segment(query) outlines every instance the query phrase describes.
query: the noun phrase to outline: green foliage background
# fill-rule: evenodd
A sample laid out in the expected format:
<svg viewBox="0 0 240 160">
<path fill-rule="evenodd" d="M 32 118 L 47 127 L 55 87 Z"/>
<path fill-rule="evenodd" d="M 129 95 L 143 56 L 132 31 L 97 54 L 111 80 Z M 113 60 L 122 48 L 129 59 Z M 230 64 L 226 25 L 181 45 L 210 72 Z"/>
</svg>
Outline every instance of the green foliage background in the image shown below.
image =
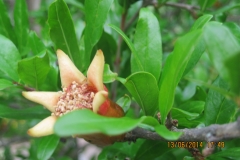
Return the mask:
<svg viewBox="0 0 240 160">
<path fill-rule="evenodd" d="M 62 138 L 62 136 L 70 136 L 74 134 L 89 134 L 99 132 L 110 135 L 117 135 L 130 131 L 136 127 L 141 127 L 157 133 L 169 141 L 177 140 L 182 133 L 168 131 L 164 124 L 169 113 L 173 118 L 178 120 L 178 128 L 192 128 L 208 126 L 212 124 L 223 124 L 233 122 L 239 116 L 240 96 L 240 41 L 239 12 L 240 3 L 236 0 L 229 1 L 221 0 L 183 1 L 169 0 L 148 1 L 128 0 L 58 0 L 54 1 L 42 0 L 37 10 L 28 10 L 32 7 L 23 0 L 16 0 L 12 5 L 9 1 L 0 0 L 0 138 L 0 159 L 10 160 L 16 157 L 24 159 L 42 160 L 53 159 L 68 160 L 77 158 L 76 147 L 76 140 L 72 138 Z M 26 90 L 53 91 L 61 91 L 61 86 L 55 51 L 59 49 L 63 50 L 72 60 L 79 70 L 85 74 L 90 63 L 98 48 L 103 50 L 105 58 L 104 75 L 103 80 L 110 93 L 110 98 L 117 102 L 125 111 L 126 116 L 118 119 L 102 117 L 87 110 L 82 110 L 70 113 L 57 120 L 54 130 L 56 134 L 40 138 L 30 138 L 25 132 L 42 119 L 51 114 L 42 107 L 23 98 L 21 92 Z M 102 149 L 101 153 L 97 155 L 98 159 L 123 159 L 127 157 L 134 160 L 147 159 L 194 159 L 187 149 L 172 148 L 165 142 L 138 139 L 135 143 L 119 142 Z M 239 139 L 225 141 L 225 148 L 218 147 L 207 159 L 222 159 L 227 158 L 236 159 L 240 157 Z M 30 145 L 27 149 L 27 155 L 19 151 L 15 154 L 10 150 L 14 141 L 27 141 Z M 161 120 L 156 116 L 160 110 Z"/>
</svg>

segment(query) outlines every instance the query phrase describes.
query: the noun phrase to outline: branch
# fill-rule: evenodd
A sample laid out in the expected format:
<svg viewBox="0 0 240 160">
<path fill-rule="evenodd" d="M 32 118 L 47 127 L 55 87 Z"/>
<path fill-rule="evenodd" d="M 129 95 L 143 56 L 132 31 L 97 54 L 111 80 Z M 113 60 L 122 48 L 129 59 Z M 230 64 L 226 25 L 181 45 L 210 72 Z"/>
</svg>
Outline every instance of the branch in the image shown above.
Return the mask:
<svg viewBox="0 0 240 160">
<path fill-rule="evenodd" d="M 168 2 L 164 3 L 165 6 L 169 6 L 177 8 L 184 9 L 190 12 L 193 18 L 197 19 L 198 17 L 195 11 L 196 10 L 200 10 L 200 7 L 196 6 L 188 5 L 189 4 L 177 3 Z"/>
<path fill-rule="evenodd" d="M 26 91 L 35 91 L 36 89 L 26 86 L 17 82 L 13 82 L 13 84 L 19 86 L 19 87 L 24 89 Z"/>
<path fill-rule="evenodd" d="M 151 0 L 144 0 L 141 6 L 140 7 L 132 17 L 129 21 L 124 28 L 125 31 L 128 30 L 128 29 L 138 17 L 139 15 L 139 13 L 141 9 L 142 8 L 152 4 Z"/>
<path fill-rule="evenodd" d="M 200 7 L 196 6 L 194 6 L 186 4 L 180 3 L 167 2 L 163 4 L 166 6 L 169 6 L 177 8 L 185 9 L 186 10 L 191 11 L 195 9 L 200 10 Z"/>
<path fill-rule="evenodd" d="M 177 129 L 176 127 L 172 127 L 171 131 L 182 132 L 183 132 L 183 135 L 176 141 L 198 141 L 215 142 L 237 138 L 240 138 L 240 116 L 237 121 L 232 123 L 219 125 L 220 124 L 214 124 L 203 128 L 183 129 Z M 153 132 L 146 130 L 142 128 L 137 128 L 132 131 L 126 134 L 125 139 L 127 141 L 135 140 L 139 138 L 154 140 L 155 140 L 168 141 L 162 137 L 155 132 Z"/>
</svg>

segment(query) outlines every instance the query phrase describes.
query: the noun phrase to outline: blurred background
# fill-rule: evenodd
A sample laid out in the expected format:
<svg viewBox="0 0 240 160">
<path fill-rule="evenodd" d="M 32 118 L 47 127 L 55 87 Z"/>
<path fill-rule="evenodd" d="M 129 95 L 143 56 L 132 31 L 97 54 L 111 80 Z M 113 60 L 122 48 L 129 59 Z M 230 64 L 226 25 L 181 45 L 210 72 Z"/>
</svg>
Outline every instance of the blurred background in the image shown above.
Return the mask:
<svg viewBox="0 0 240 160">
<path fill-rule="evenodd" d="M 141 7 L 149 7 L 157 17 L 161 28 L 163 52 L 163 65 L 166 58 L 173 49 L 174 43 L 178 37 L 187 33 L 196 19 L 203 14 L 210 14 L 214 15 L 214 20 L 225 23 L 230 22 L 234 22 L 240 25 L 240 4 L 238 0 L 170 0 L 166 1 L 162 0 L 114 0 L 110 11 L 109 12 L 106 24 L 111 23 L 120 27 L 130 39 L 132 39 L 138 16 L 139 11 Z M 31 138 L 26 133 L 27 129 L 31 127 L 39 121 L 38 119 L 29 119 L 25 120 L 7 119 L 0 117 L 0 160 L 28 160 L 31 155 L 35 153 L 35 148 L 38 142 Z M 71 138 L 62 138 L 51 159 L 64 160 L 85 160 L 96 159 L 102 149 L 90 144 L 83 140 Z M 49 27 L 47 23 L 48 15 L 48 9 L 53 0 L 27 0 L 28 13 L 31 31 L 33 29 L 51 52 L 55 51 L 49 35 Z M 130 73 L 130 51 L 126 44 L 122 41 L 117 32 L 112 32 L 106 25 L 104 35 L 107 36 L 111 35 L 111 39 L 115 44 L 115 48 L 104 48 L 109 51 L 111 56 L 107 57 L 106 61 L 110 66 L 110 68 L 114 68 L 117 52 L 121 52 L 121 61 L 119 69 L 114 69 L 120 76 L 126 78 Z M 34 106 L 35 104 L 28 101 L 22 97 L 21 93 L 23 89 L 21 86 L 7 89 L 0 90 L 0 104 L 8 106 L 15 109 L 25 108 Z M 217 74 L 210 62 L 207 55 L 203 54 L 199 62 L 191 72 L 186 76 L 188 77 L 200 80 L 206 82 L 211 82 L 216 78 Z M 65 0 L 68 6 L 73 19 L 77 35 L 78 41 L 80 41 L 85 25 L 84 4 L 84 0 Z M 179 85 L 176 92 L 174 105 L 178 105 L 187 100 L 196 98 L 197 92 L 202 92 L 199 90 L 207 90 L 207 88 L 199 86 L 187 80 L 182 80 Z M 116 100 L 128 92 L 124 87 L 118 84 L 118 90 L 111 89 L 117 87 L 112 84 L 107 85 L 111 93 L 112 98 Z M 13 25 L 14 23 L 13 16 L 15 0 L 2 0 L 6 7 Z M 131 106 L 133 112 L 140 109 L 134 102 Z M 61 89 L 59 84 L 56 84 L 56 88 Z M 0 79 L 2 74 L 0 70 Z M 122 23 L 124 18 L 124 24 Z"/>
</svg>

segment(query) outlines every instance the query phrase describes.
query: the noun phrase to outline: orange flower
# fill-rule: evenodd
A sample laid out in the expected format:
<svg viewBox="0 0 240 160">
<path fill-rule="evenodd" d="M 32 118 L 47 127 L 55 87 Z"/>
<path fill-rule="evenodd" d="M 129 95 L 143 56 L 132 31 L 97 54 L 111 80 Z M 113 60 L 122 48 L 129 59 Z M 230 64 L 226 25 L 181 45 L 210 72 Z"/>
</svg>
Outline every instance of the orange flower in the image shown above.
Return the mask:
<svg viewBox="0 0 240 160">
<path fill-rule="evenodd" d="M 121 117 L 125 115 L 122 108 L 108 98 L 108 92 L 102 81 L 103 77 L 104 61 L 104 56 L 102 51 L 98 50 L 92 62 L 91 63 L 87 72 L 87 78 L 78 70 L 67 55 L 61 50 L 57 50 L 57 54 L 60 71 L 61 82 L 63 91 L 61 92 L 46 92 L 40 91 L 22 92 L 23 96 L 28 99 L 34 102 L 41 104 L 45 107 L 52 112 L 51 116 L 47 117 L 32 128 L 28 130 L 28 135 L 35 137 L 47 136 L 48 135 L 53 134 L 53 128 L 56 121 L 59 117 L 67 113 L 77 109 L 82 109 L 84 108 L 89 109 L 96 113 L 104 116 L 113 117 Z M 91 141 L 91 134 L 89 139 L 89 135 L 87 140 Z"/>
</svg>

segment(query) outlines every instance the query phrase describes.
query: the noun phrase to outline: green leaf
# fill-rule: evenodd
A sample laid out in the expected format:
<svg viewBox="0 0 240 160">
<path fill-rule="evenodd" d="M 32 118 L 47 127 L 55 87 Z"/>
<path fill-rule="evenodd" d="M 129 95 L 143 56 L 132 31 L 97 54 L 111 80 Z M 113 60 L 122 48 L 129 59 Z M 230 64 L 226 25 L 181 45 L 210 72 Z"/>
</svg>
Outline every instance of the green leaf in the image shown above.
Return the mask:
<svg viewBox="0 0 240 160">
<path fill-rule="evenodd" d="M 119 148 L 110 148 L 104 147 L 102 152 L 99 154 L 97 159 L 100 160 L 119 160 L 126 159 L 126 157 L 130 157 L 124 153 L 118 149 L 121 149 Z M 108 149 L 105 149 L 106 148 Z"/>
<path fill-rule="evenodd" d="M 158 109 L 157 107 L 158 101 L 158 89 L 157 82 L 154 76 L 151 74 L 147 72 L 138 72 L 136 73 L 135 73 L 126 78 L 126 82 L 124 84 L 125 86 L 131 94 L 135 99 L 142 109 L 145 115 L 147 115 L 151 116 L 155 115 Z"/>
<path fill-rule="evenodd" d="M 132 73 L 140 71 L 145 71 L 150 73 L 156 78 L 157 82 L 160 76 L 162 63 L 162 46 L 160 30 L 159 22 L 155 16 L 150 10 L 146 8 L 142 8 L 140 11 L 139 19 L 137 25 L 134 37 L 134 46 L 136 50 L 136 54 L 138 55 L 141 65 L 143 66 L 143 70 L 139 68 L 136 62 L 134 55 L 132 53 L 131 62 L 131 69 Z"/>
<path fill-rule="evenodd" d="M 112 72 L 110 69 L 109 65 L 107 64 L 105 64 L 104 67 L 103 78 L 103 82 L 106 83 L 110 83 L 116 80 L 117 76 L 118 76 L 117 73 Z"/>
<path fill-rule="evenodd" d="M 82 109 L 84 110 L 77 110 L 73 112 L 71 112 L 59 118 L 54 127 L 54 131 L 57 135 L 62 136 L 81 135 L 98 133 L 102 133 L 108 135 L 119 135 L 130 131 L 139 126 L 143 125 L 151 127 L 156 130 L 156 132 L 165 138 L 169 140 L 175 140 L 179 138 L 179 136 L 183 133 L 179 132 L 172 132 L 168 130 L 165 126 L 161 125 L 160 126 L 157 120 L 152 117 L 150 117 L 144 116 L 139 119 L 132 119 L 127 117 L 115 118 L 109 117 L 105 117 L 98 115 L 87 109 Z M 102 124 L 100 125 L 95 125 L 97 124 Z"/>
<path fill-rule="evenodd" d="M 101 37 L 100 39 L 94 48 L 98 48 L 102 50 L 104 54 L 105 59 L 105 63 L 110 64 L 110 66 L 112 66 L 111 64 L 113 64 L 114 60 L 117 61 L 115 60 L 117 49 L 117 45 L 116 41 L 113 36 L 108 33 L 104 32 L 103 32 Z"/>
<path fill-rule="evenodd" d="M 238 8 L 240 7 L 240 3 L 232 3 L 234 4 L 230 4 L 222 7 L 214 12 L 212 13 L 216 14 L 220 14 L 226 12 L 227 12 L 233 9 Z"/>
<path fill-rule="evenodd" d="M 143 120 L 145 118 L 136 120 L 137 119 L 131 119 L 127 117 L 119 118 L 114 118 L 104 117 L 96 114 L 89 110 L 85 109 L 81 110 L 77 110 L 73 112 L 71 112 L 59 118 L 54 127 L 54 132 L 60 136 L 69 136 L 77 134 L 77 135 L 86 134 L 99 133 L 103 133 L 109 135 L 118 135 L 129 131 L 133 129 L 139 125 Z M 101 124 L 102 125 L 97 125 L 97 124 Z"/>
<path fill-rule="evenodd" d="M 175 45 L 174 50 L 168 57 L 165 64 L 160 81 L 159 86 L 160 86 L 159 97 L 159 107 L 161 115 L 162 123 L 163 124 L 165 124 L 165 120 L 167 115 L 171 109 L 173 104 L 174 98 L 175 89 L 181 78 L 190 58 L 195 48 L 199 41 L 198 41 L 201 35 L 201 31 L 193 31 L 178 39 Z"/>
<path fill-rule="evenodd" d="M 141 146 L 137 152 L 136 156 L 135 156 L 134 160 L 145 160 L 147 159 L 152 160 L 156 158 L 161 159 L 161 155 L 162 156 L 168 151 L 172 149 L 169 147 L 167 147 L 167 143 L 165 142 L 149 140 L 146 140 Z"/>
<path fill-rule="evenodd" d="M 198 29 L 202 29 L 205 25 L 205 24 L 211 20 L 213 16 L 211 15 L 207 15 L 209 14 L 205 15 L 204 15 L 198 18 L 194 24 L 191 28 L 190 32 L 191 31 L 193 31 Z"/>
<path fill-rule="evenodd" d="M 50 69 L 49 58 L 47 53 L 43 56 L 45 57 L 40 57 L 36 56 L 34 57 L 22 60 L 18 63 L 18 70 L 19 76 L 23 82 L 37 89 L 38 89 L 40 85 L 42 85 L 45 80 Z"/>
<path fill-rule="evenodd" d="M 239 160 L 240 154 L 240 148 L 238 147 L 236 148 L 231 148 L 224 150 L 221 151 L 214 154 L 212 154 L 207 158 L 212 159 L 217 159 L 221 158 L 235 160 Z"/>
<path fill-rule="evenodd" d="M 84 5 L 82 4 L 83 3 L 77 0 L 65 0 L 66 3 L 72 5 L 76 7 L 78 7 L 78 9 L 79 9 L 83 12 L 85 12 Z"/>
<path fill-rule="evenodd" d="M 56 49 L 60 49 L 64 51 L 70 58 L 74 63 L 81 71 L 84 67 L 84 63 L 83 54 L 80 54 L 80 52 L 74 27 L 74 26 L 69 10 L 66 4 L 63 0 L 58 0 L 51 4 L 49 8 L 48 17 L 48 23 L 50 27 L 50 36 L 53 42 L 55 43 Z"/>
<path fill-rule="evenodd" d="M 50 115 L 50 112 L 42 107 L 43 106 L 38 106 L 29 108 L 19 109 L 15 109 L 5 106 L 4 106 L 0 104 L 0 117 L 5 118 L 21 120 L 26 119 L 41 119 L 45 118 Z"/>
<path fill-rule="evenodd" d="M 116 103 L 120 106 L 121 106 L 121 107 L 124 111 L 126 113 L 130 107 L 131 103 L 131 99 L 128 95 L 124 95 L 124 96 L 119 99 L 118 99 Z"/>
<path fill-rule="evenodd" d="M 0 79 L 0 90 L 2 90 L 6 88 L 14 86 L 13 84 L 14 83 L 10 81 L 5 79 Z"/>
<path fill-rule="evenodd" d="M 239 68 L 234 66 L 239 66 L 239 61 L 238 61 L 232 58 L 237 58 L 237 54 L 239 54 L 240 52 L 240 47 L 239 43 L 234 36 L 227 27 L 215 22 L 215 23 L 212 22 L 207 24 L 204 29 L 204 37 L 210 59 L 220 75 L 226 82 L 230 82 L 231 89 L 236 90 L 234 91 L 239 91 L 239 88 L 237 89 L 233 87 L 236 86 L 236 82 L 239 83 L 239 77 L 234 77 L 235 73 L 239 72 Z M 229 63 L 234 63 L 230 66 Z M 227 68 L 226 66 L 227 63 Z"/>
<path fill-rule="evenodd" d="M 64 157 L 59 158 L 58 160 L 73 160 L 69 157 L 64 156 Z"/>
<path fill-rule="evenodd" d="M 240 82 L 239 84 L 240 78 L 240 67 L 239 63 L 240 57 L 240 53 L 237 54 L 229 58 L 225 61 L 225 65 L 227 70 L 229 74 L 229 77 L 231 85 L 232 91 L 239 95 L 240 95 Z"/>
<path fill-rule="evenodd" d="M 15 34 L 13 31 L 13 27 L 10 21 L 6 7 L 6 6 L 3 2 L 3 0 L 0 0 L 0 34 L 1 34 L 8 38 L 14 43 L 16 43 L 16 39 Z"/>
<path fill-rule="evenodd" d="M 86 21 L 86 25 L 84 33 L 85 51 L 85 59 L 87 66 L 90 62 L 90 59 L 93 48 L 96 45 L 100 38 L 102 34 L 103 30 L 103 26 L 107 18 L 107 15 L 110 9 L 113 0 L 96 0 L 94 1 L 85 1 L 85 11 Z"/>
<path fill-rule="evenodd" d="M 46 52 L 46 48 L 42 41 L 37 35 L 35 32 L 31 31 L 29 34 L 29 38 L 28 43 L 29 43 L 28 45 L 31 49 L 34 55 L 41 55 L 45 53 Z"/>
<path fill-rule="evenodd" d="M 192 113 L 196 113 L 201 114 L 203 112 L 205 103 L 204 101 L 189 101 L 177 107 L 178 108 Z"/>
<path fill-rule="evenodd" d="M 40 86 L 40 90 L 45 91 L 59 91 L 60 89 L 58 85 L 59 85 L 59 72 L 58 68 L 51 67 L 46 78 L 47 79 L 44 81 L 48 83 L 44 83 Z"/>
<path fill-rule="evenodd" d="M 198 44 L 196 46 L 192 54 L 190 59 L 189 60 L 185 70 L 183 74 L 183 76 L 187 74 L 196 64 L 199 60 L 201 56 L 204 52 L 206 48 L 205 45 L 203 38 L 201 36 L 201 39 L 200 39 Z M 202 16 L 196 20 L 196 21 L 192 27 L 190 31 L 195 31 L 199 29 L 202 29 L 208 21 L 210 21 L 213 16 L 211 15 L 205 15 L 203 16 Z"/>
<path fill-rule="evenodd" d="M 144 69 L 141 63 L 140 58 L 138 55 L 134 46 L 130 39 L 127 37 L 123 31 L 120 31 L 122 30 L 112 24 L 109 24 L 109 26 L 119 33 L 127 44 L 131 51 L 134 57 L 135 62 L 131 62 L 135 64 L 136 64 L 135 68 L 139 68 L 137 70 L 143 71 Z"/>
<path fill-rule="evenodd" d="M 236 37 L 237 41 L 240 42 L 240 28 L 236 23 L 230 22 L 226 22 L 228 23 L 224 23 L 224 27 L 225 26 L 231 31 L 232 35 Z"/>
<path fill-rule="evenodd" d="M 17 46 L 19 51 L 21 55 L 26 55 L 28 52 L 28 48 L 26 48 L 28 39 L 29 24 L 28 19 L 28 12 L 27 8 L 26 1 L 22 0 L 16 0 L 15 6 L 14 9 L 14 19 L 15 25 L 14 27 L 17 38 Z"/>
<path fill-rule="evenodd" d="M 51 156 L 56 148 L 59 142 L 59 137 L 55 135 L 49 135 L 51 136 L 47 136 L 34 140 L 38 143 L 36 143 L 37 147 L 37 151 L 36 152 L 38 160 L 48 160 Z"/>
<path fill-rule="evenodd" d="M 1 155 L 1 158 L 3 156 L 3 159 L 9 160 L 13 160 L 14 159 L 12 154 L 11 151 L 10 147 L 8 146 L 7 146 L 3 148 L 4 150 L 3 155 Z"/>
<path fill-rule="evenodd" d="M 110 146 L 104 147 L 102 151 L 98 156 L 98 160 L 104 160 L 117 158 L 120 159 L 125 159 L 127 157 L 134 158 L 137 151 L 140 148 L 141 144 L 146 140 L 141 139 L 137 139 L 137 141 L 133 143 L 125 142 L 117 142 Z"/>
<path fill-rule="evenodd" d="M 178 125 L 181 126 L 191 128 L 191 127 L 195 127 L 202 122 L 198 119 L 201 117 L 199 113 L 196 113 L 187 111 L 177 108 L 172 108 L 171 113 L 173 119 L 177 119 L 178 121 Z"/>
<path fill-rule="evenodd" d="M 165 125 L 158 125 L 156 126 L 155 127 L 155 131 L 161 136 L 167 140 L 176 140 L 184 133 L 180 132 L 173 132 L 168 130 Z"/>
<path fill-rule="evenodd" d="M 20 59 L 20 55 L 17 49 L 13 43 L 8 39 L 5 37 L 1 35 L 0 36 L 0 58 L 0 63 L 1 65 L 0 70 L 4 73 L 10 78 L 13 80 L 18 81 L 17 66 L 17 64 Z"/>
<path fill-rule="evenodd" d="M 179 118 L 183 118 L 183 117 L 189 120 L 192 120 L 198 117 L 200 115 L 197 113 L 193 113 L 177 108 L 172 108 L 171 112 L 173 117 L 173 118 L 178 119 Z"/>
<path fill-rule="evenodd" d="M 234 120 L 234 117 L 236 113 L 237 106 L 232 100 L 228 99 L 225 97 L 220 93 L 214 90 L 210 89 L 207 97 L 204 111 L 205 121 L 206 126 L 213 124 L 221 124 L 228 123 Z M 229 90 L 228 86 L 225 81 L 224 81 L 219 77 L 214 81 L 213 85 L 214 85 L 227 91 L 228 90 Z"/>
<path fill-rule="evenodd" d="M 185 70 L 183 74 L 184 77 L 188 72 L 192 70 L 199 60 L 204 52 L 205 52 L 206 48 L 204 41 L 204 40 L 201 36 L 201 39 L 200 39 L 198 44 L 196 46 L 189 60 Z"/>
<path fill-rule="evenodd" d="M 211 7 L 216 1 L 217 0 L 200 0 L 202 1 L 198 1 L 198 2 L 200 6 L 202 11 L 204 11 L 207 7 Z"/>
</svg>

